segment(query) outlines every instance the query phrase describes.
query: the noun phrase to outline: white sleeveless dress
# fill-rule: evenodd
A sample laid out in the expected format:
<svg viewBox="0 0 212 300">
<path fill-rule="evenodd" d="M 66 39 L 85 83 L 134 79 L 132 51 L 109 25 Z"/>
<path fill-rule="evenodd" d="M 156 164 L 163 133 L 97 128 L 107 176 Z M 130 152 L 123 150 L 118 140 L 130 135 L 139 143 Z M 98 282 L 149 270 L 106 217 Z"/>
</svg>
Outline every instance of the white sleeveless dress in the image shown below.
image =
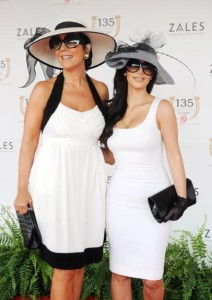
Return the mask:
<svg viewBox="0 0 212 300">
<path fill-rule="evenodd" d="M 160 99 L 155 98 L 144 121 L 135 128 L 125 129 L 114 128 L 113 134 L 108 140 L 108 146 L 114 155 L 116 163 L 116 168 L 107 189 L 106 204 L 106 224 L 108 237 L 110 245 L 110 270 L 114 273 L 131 277 L 153 280 L 158 280 L 162 278 L 164 269 L 164 258 L 171 227 L 171 222 L 159 224 L 151 214 L 147 199 L 151 195 L 170 185 L 170 181 L 164 168 L 163 163 L 163 144 L 160 131 L 157 127 L 156 120 L 156 114 Z"/>
<path fill-rule="evenodd" d="M 36 216 L 43 240 L 43 244 L 40 250 L 43 257 L 49 264 L 56 268 L 63 269 L 73 269 L 80 268 L 89 263 L 95 262 L 101 259 L 104 236 L 105 224 L 105 197 L 106 183 L 105 164 L 103 156 L 98 144 L 98 139 L 101 134 L 105 124 L 104 117 L 97 106 L 85 112 L 80 112 L 69 108 L 60 102 L 57 108 L 50 118 L 44 130 L 41 140 L 41 144 L 39 148 L 32 167 L 29 183 L 29 188 L 32 198 Z"/>
</svg>

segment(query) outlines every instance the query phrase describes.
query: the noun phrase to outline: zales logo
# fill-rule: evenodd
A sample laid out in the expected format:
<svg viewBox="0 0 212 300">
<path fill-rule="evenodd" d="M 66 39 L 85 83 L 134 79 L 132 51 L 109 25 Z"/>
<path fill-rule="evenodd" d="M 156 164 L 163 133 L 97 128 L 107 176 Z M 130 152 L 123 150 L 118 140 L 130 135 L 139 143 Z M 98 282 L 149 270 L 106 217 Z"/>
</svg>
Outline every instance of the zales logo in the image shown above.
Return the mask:
<svg viewBox="0 0 212 300">
<path fill-rule="evenodd" d="M 210 240 L 212 240 L 212 238 L 211 229 L 206 228 L 205 231 L 205 237 L 204 235 L 205 239 Z"/>
<path fill-rule="evenodd" d="M 27 37 L 31 37 L 34 36 L 35 32 L 35 30 L 31 28 L 17 28 L 17 37 L 20 38 L 25 37 L 23 38 Z"/>
<path fill-rule="evenodd" d="M 0 141 L 0 152 L 3 152 L 1 151 L 5 152 L 12 151 L 14 147 L 14 146 L 12 141 Z"/>
<path fill-rule="evenodd" d="M 199 33 L 204 31 L 205 27 L 205 26 L 204 22 L 195 22 L 189 23 L 185 22 L 187 23 L 169 23 L 169 32 L 172 33 Z"/>
<path fill-rule="evenodd" d="M 200 97 L 195 96 L 194 98 L 176 98 L 173 96 L 169 98 L 169 100 L 172 104 L 175 110 L 177 120 L 181 122 L 181 123 L 185 123 L 189 121 L 190 120 L 195 118 L 199 111 L 199 103 Z"/>
<path fill-rule="evenodd" d="M 92 28 L 93 30 L 97 30 L 99 29 L 106 33 L 111 35 L 114 37 L 116 37 L 118 34 L 120 30 L 120 21 L 121 17 L 120 16 L 110 17 L 98 18 L 97 16 L 93 16 L 92 19 Z"/>
<path fill-rule="evenodd" d="M 4 58 L 6 59 L 0 60 L 0 82 L 4 80 L 9 76 L 10 72 L 10 59 L 8 58 Z"/>
</svg>

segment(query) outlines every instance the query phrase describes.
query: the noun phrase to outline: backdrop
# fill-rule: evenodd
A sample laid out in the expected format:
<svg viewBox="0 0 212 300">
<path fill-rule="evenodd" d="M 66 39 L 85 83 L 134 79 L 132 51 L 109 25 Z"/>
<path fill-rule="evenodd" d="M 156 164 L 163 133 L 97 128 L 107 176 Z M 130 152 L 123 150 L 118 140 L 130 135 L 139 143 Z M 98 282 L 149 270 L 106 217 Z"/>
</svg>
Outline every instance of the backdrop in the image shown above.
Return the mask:
<svg viewBox="0 0 212 300">
<path fill-rule="evenodd" d="M 35 68 L 36 76 L 31 84 L 27 84 L 29 77 L 26 62 L 26 53 L 23 46 L 26 40 L 33 36 L 37 27 L 45 27 L 51 30 L 59 23 L 70 18 L 77 18 L 82 20 L 90 27 L 110 34 L 120 41 L 131 42 L 131 39 L 139 40 L 146 32 L 154 32 L 167 44 L 160 50 L 174 57 L 186 64 L 189 68 L 185 67 L 182 63 L 164 55 L 160 55 L 160 61 L 171 74 L 176 82 L 175 86 L 163 86 L 155 87 L 153 94 L 158 95 L 171 101 L 176 111 L 176 116 L 179 127 L 179 140 L 185 165 L 187 177 L 191 178 L 195 186 L 197 197 L 197 205 L 190 208 L 178 222 L 174 222 L 173 229 L 186 229 L 196 232 L 197 228 L 202 225 L 206 217 L 205 240 L 209 248 L 212 248 L 212 211 L 211 207 L 212 181 L 212 98 L 212 21 L 211 17 L 212 5 L 212 0 L 150 0 L 146 1 L 140 0 L 45 0 L 0 0 L 0 34 L 1 38 L 0 55 L 0 202 L 13 211 L 13 203 L 17 188 L 18 162 L 19 149 L 22 136 L 24 114 L 31 90 L 36 82 L 45 79 L 45 70 L 38 62 Z M 112 97 L 114 71 L 105 65 L 89 71 L 89 75 L 106 83 Z M 106 166 L 108 178 L 112 175 L 113 167 Z M 0 222 L 5 212 L 0 204 Z"/>
</svg>

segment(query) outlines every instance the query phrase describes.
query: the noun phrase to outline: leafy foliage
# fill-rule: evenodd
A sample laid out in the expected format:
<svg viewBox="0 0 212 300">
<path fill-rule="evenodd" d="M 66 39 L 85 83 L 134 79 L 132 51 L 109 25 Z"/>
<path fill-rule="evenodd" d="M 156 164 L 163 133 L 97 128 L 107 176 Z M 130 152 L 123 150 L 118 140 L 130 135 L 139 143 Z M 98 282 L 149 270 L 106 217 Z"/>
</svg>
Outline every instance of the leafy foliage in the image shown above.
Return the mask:
<svg viewBox="0 0 212 300">
<path fill-rule="evenodd" d="M 205 230 L 205 222 L 199 229 L 196 235 L 184 230 L 175 232 L 181 235 L 178 237 L 172 238 L 173 242 L 168 245 L 166 256 L 164 278 L 166 290 L 165 300 L 176 300 L 180 299 L 185 300 L 212 300 L 212 258 L 211 253 L 207 253 L 207 248 L 203 238 Z"/>
<path fill-rule="evenodd" d="M 182 230 L 176 232 L 176 236 L 172 238 L 168 246 L 166 253 L 164 277 L 165 289 L 165 300 L 212 300 L 212 254 L 207 252 L 207 247 L 204 241 L 205 221 L 195 234 L 188 231 Z M 37 299 L 38 295 L 48 295 L 49 293 L 53 269 L 43 261 L 39 256 L 38 250 L 30 250 L 24 247 L 22 236 L 16 216 L 6 211 L 4 223 L 0 227 L 0 300 L 9 300 L 16 295 L 20 295 L 24 297 L 29 297 L 33 300 Z M 99 300 L 112 300 L 110 289 L 111 273 L 109 269 L 109 244 L 105 241 L 102 262 L 86 266 L 81 300 L 86 300 L 92 296 Z M 140 279 L 132 278 L 132 286 L 133 300 L 143 299 L 142 292 L 143 288 Z"/>
<path fill-rule="evenodd" d="M 1 300 L 8 300 L 17 295 L 20 295 L 24 297 L 29 297 L 34 300 L 37 299 L 37 295 L 48 295 L 50 290 L 50 286 L 53 269 L 43 261 L 39 256 L 39 250 L 29 250 L 24 246 L 23 239 L 16 216 L 11 213 L 7 210 L 6 211 L 3 224 L 0 227 L 0 284 L 1 282 L 0 297 Z"/>
<path fill-rule="evenodd" d="M 207 252 L 207 247 L 203 238 L 205 230 L 205 221 L 196 234 L 192 234 L 191 232 L 182 230 L 175 232 L 179 235 L 172 239 L 168 246 L 166 253 L 164 276 L 165 290 L 165 300 L 212 300 L 212 254 Z M 111 274 L 109 270 L 109 246 L 106 241 L 102 263 L 97 264 L 93 264 L 86 267 L 86 272 L 83 290 L 82 300 L 84 300 L 89 296 L 95 296 L 96 299 L 107 300 L 111 300 L 110 285 Z M 143 287 L 140 279 L 132 278 L 132 288 L 133 300 L 143 299 Z"/>
<path fill-rule="evenodd" d="M 93 296 L 97 299 L 106 300 L 110 300 L 112 299 L 110 291 L 110 286 L 111 274 L 109 270 L 109 246 L 108 242 L 105 242 L 103 252 L 103 258 L 101 262 L 97 263 L 91 264 L 85 267 L 85 275 L 82 292 L 81 299 L 82 300 L 86 300 L 88 297 Z"/>
<path fill-rule="evenodd" d="M 141 279 L 135 278 L 133 278 L 132 281 L 132 296 L 133 300 L 143 299 L 143 287 Z"/>
</svg>

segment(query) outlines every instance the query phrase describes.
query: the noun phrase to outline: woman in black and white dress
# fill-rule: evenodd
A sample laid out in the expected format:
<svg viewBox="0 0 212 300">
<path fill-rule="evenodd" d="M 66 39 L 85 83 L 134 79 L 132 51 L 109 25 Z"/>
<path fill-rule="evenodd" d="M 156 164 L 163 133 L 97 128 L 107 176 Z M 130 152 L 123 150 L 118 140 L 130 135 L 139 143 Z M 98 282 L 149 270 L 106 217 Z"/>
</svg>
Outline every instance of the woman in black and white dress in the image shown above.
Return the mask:
<svg viewBox="0 0 212 300">
<path fill-rule="evenodd" d="M 51 291 L 51 300 L 80 299 L 81 290 L 85 265 L 100 261 L 102 257 L 105 223 L 105 196 L 106 182 L 104 158 L 98 145 L 98 141 L 105 124 L 103 100 L 108 99 L 108 89 L 104 83 L 90 78 L 85 71 L 104 63 L 106 53 L 115 47 L 115 40 L 108 35 L 88 29 L 81 21 L 71 20 L 57 25 L 55 30 L 34 38 L 25 45 L 30 55 L 48 66 L 63 70 L 59 75 L 46 81 L 38 82 L 32 91 L 25 116 L 24 131 L 20 154 L 18 192 L 14 203 L 16 211 L 22 214 L 27 213 L 27 205 L 33 205 L 36 217 L 42 236 L 42 244 L 40 248 L 40 253 L 44 260 L 54 268 Z"/>
</svg>

